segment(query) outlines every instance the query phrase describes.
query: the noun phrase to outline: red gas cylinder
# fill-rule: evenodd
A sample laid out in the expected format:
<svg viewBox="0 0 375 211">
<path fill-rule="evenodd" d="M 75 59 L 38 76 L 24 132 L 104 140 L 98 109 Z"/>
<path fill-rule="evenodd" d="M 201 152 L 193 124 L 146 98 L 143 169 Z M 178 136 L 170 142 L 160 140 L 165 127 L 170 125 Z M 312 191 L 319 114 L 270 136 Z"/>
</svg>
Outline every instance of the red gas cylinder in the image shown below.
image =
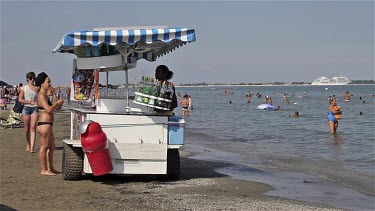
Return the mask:
<svg viewBox="0 0 375 211">
<path fill-rule="evenodd" d="M 112 172 L 113 168 L 108 147 L 107 135 L 103 132 L 101 127 L 99 123 L 91 121 L 86 121 L 82 123 L 80 127 L 81 135 L 81 143 L 84 151 L 87 157 L 93 173 L 93 175 L 98 176 Z"/>
</svg>

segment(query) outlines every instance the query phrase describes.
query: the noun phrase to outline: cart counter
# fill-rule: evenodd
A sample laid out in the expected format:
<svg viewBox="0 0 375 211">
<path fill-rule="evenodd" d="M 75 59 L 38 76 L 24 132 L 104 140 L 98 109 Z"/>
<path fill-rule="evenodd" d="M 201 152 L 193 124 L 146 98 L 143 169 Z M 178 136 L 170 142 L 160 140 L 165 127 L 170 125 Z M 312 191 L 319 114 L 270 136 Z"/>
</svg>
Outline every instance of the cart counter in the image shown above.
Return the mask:
<svg viewBox="0 0 375 211">
<path fill-rule="evenodd" d="M 185 128 L 185 122 L 182 117 L 174 116 L 167 114 L 136 111 L 126 112 L 104 112 L 89 108 L 71 108 L 71 140 L 80 140 L 79 127 L 80 123 L 86 120 L 90 120 L 98 122 L 102 127 L 110 142 L 117 143 L 144 143 L 167 144 L 169 148 L 178 147 L 184 144 Z"/>
</svg>

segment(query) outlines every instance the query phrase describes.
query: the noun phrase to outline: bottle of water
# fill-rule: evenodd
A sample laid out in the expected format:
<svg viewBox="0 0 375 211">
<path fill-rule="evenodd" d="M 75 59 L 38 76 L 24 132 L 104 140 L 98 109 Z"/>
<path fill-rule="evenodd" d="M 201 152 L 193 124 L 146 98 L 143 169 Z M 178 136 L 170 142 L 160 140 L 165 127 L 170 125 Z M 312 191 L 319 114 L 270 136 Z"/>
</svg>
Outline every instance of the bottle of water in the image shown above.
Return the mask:
<svg viewBox="0 0 375 211">
<path fill-rule="evenodd" d="M 167 90 L 166 82 L 164 81 L 161 86 L 159 97 L 161 98 L 165 98 L 165 94 Z"/>
<path fill-rule="evenodd" d="M 152 81 L 152 78 L 146 77 L 146 80 L 144 82 L 144 88 L 143 92 L 144 91 L 143 93 L 147 95 L 151 95 L 152 93 L 154 83 L 153 85 Z"/>
<path fill-rule="evenodd" d="M 169 82 L 166 83 L 165 92 L 165 98 L 167 99 L 171 99 L 172 97 L 171 93 L 172 95 L 172 92 L 171 83 Z"/>
<path fill-rule="evenodd" d="M 91 107 L 92 109 L 96 109 L 96 106 L 94 98 L 91 102 Z"/>
</svg>

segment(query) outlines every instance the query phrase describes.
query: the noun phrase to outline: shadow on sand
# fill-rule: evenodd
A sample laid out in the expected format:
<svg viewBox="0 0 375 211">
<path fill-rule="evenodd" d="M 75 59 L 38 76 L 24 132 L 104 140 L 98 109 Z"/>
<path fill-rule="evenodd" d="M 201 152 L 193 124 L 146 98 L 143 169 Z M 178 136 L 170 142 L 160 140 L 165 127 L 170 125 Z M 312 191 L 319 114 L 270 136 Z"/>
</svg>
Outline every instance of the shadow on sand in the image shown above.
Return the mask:
<svg viewBox="0 0 375 211">
<path fill-rule="evenodd" d="M 188 158 L 181 158 L 180 163 L 181 169 L 179 181 L 201 178 L 212 178 L 225 177 L 226 175 L 215 172 L 215 169 L 230 166 L 231 164 L 216 162 L 208 161 L 196 160 Z M 110 175 L 96 176 L 89 175 L 85 177 L 85 180 L 91 180 L 95 182 L 99 182 L 103 184 L 111 185 L 115 185 L 127 183 L 140 182 L 171 182 L 163 179 L 162 175 L 114 175 L 108 174 Z"/>
<path fill-rule="evenodd" d="M 0 210 L 5 211 L 16 211 L 16 209 L 14 209 L 3 204 L 0 204 Z"/>
</svg>

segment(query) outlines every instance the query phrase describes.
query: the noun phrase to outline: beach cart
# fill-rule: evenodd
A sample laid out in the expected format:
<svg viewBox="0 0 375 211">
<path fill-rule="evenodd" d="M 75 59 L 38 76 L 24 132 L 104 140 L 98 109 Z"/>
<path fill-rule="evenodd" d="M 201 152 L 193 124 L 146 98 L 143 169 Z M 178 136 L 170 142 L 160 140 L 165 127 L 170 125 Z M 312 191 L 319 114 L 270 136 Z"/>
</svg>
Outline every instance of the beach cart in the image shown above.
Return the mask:
<svg viewBox="0 0 375 211">
<path fill-rule="evenodd" d="M 110 164 L 104 164 L 111 167 L 108 174 L 151 174 L 162 175 L 167 179 L 175 180 L 179 178 L 180 168 L 179 148 L 184 144 L 184 129 L 185 123 L 183 117 L 173 116 L 173 112 L 156 112 L 155 108 L 159 111 L 168 110 L 168 99 L 138 90 L 134 99 L 130 95 L 128 73 L 129 69 L 135 68 L 138 60 L 143 59 L 152 62 L 186 44 L 195 41 L 195 29 L 183 28 L 171 28 L 163 26 L 154 27 L 134 27 L 96 28 L 91 31 L 77 31 L 65 34 L 53 52 L 76 54 L 77 57 L 73 60 L 71 90 L 70 96 L 71 101 L 70 112 L 71 116 L 70 139 L 64 141 L 62 165 L 62 175 L 65 180 L 79 180 L 83 175 L 88 174 L 98 175 L 92 170 L 95 164 L 91 163 L 88 155 L 94 151 L 86 150 L 81 141 L 82 135 L 92 122 L 99 123 L 102 130 L 106 136 L 106 147 L 102 150 L 109 150 Z M 112 90 L 109 84 L 108 77 L 112 71 L 124 71 L 125 85 L 123 91 Z M 106 86 L 100 86 L 98 78 L 104 76 L 106 80 Z M 153 79 L 145 77 L 143 82 L 154 82 Z"/>
</svg>

